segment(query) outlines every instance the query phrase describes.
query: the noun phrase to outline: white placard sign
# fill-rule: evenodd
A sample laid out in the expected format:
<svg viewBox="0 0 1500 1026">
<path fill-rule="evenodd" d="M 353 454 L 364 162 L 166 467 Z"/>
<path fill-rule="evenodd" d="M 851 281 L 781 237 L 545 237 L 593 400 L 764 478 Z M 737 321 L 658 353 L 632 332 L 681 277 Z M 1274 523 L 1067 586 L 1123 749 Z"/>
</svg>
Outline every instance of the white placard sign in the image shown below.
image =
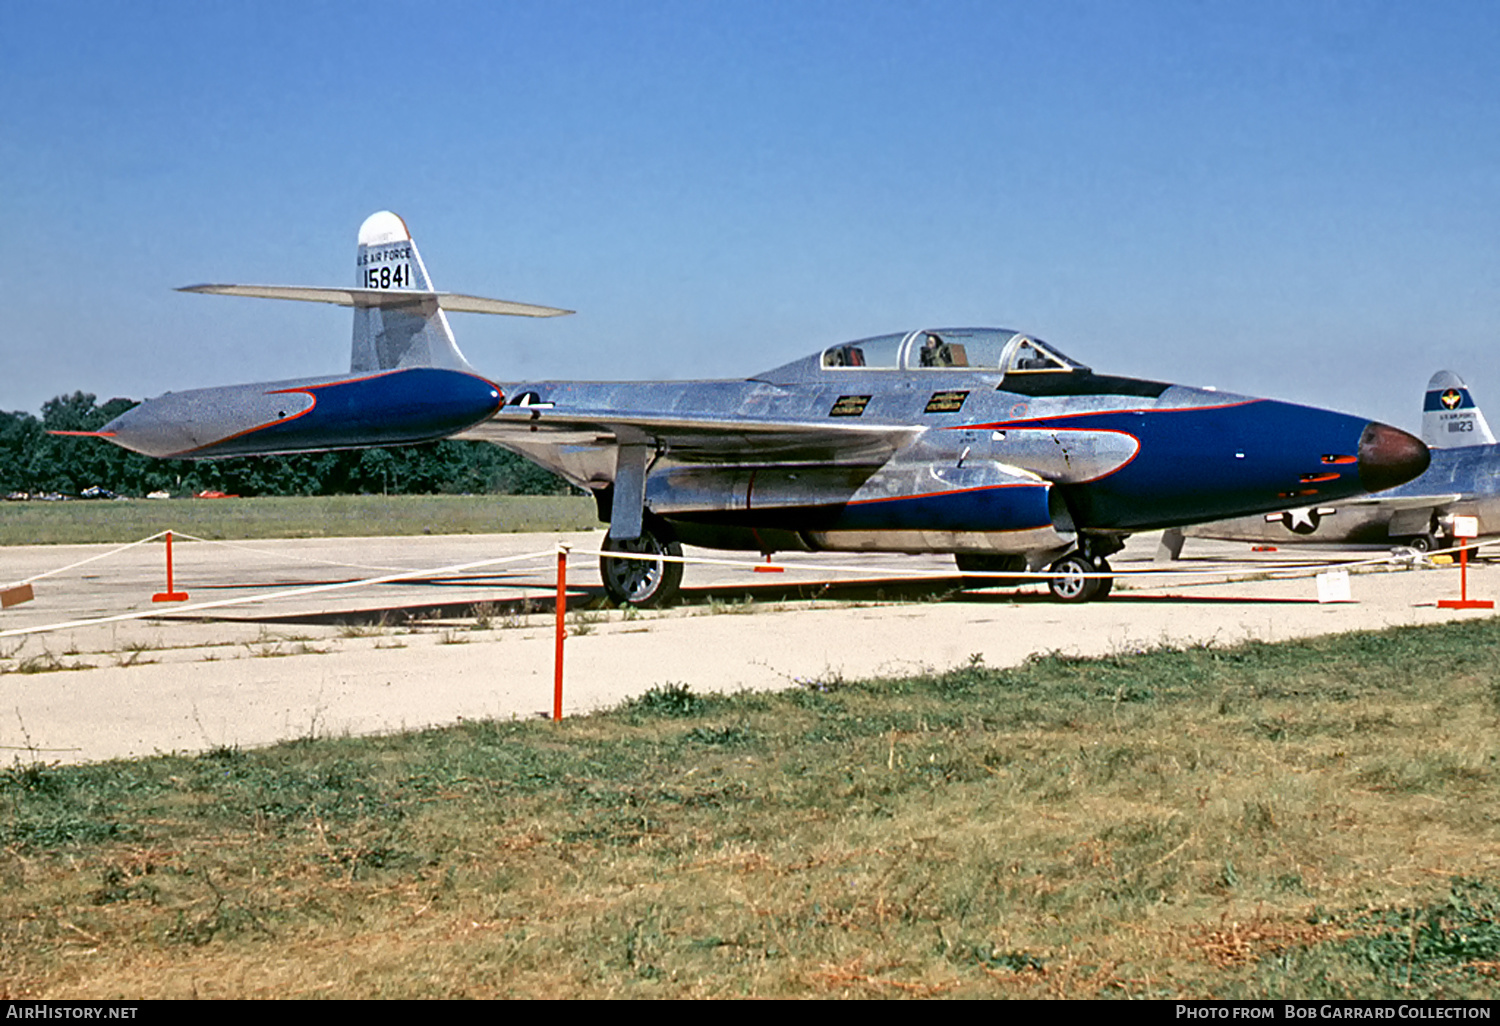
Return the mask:
<svg viewBox="0 0 1500 1026">
<path fill-rule="evenodd" d="M 1319 603 L 1352 602 L 1348 570 L 1333 570 L 1316 575 Z"/>
</svg>

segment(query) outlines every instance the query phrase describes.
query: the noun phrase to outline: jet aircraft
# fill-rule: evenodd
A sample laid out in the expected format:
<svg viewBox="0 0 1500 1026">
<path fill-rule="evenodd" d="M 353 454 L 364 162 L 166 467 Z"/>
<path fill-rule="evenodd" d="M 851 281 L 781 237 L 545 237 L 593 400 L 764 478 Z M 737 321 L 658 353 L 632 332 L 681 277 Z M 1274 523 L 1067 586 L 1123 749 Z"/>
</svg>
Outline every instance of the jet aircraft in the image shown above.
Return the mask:
<svg viewBox="0 0 1500 1026">
<path fill-rule="evenodd" d="M 1333 502 L 1398 485 L 1427 469 L 1428 451 L 1414 435 L 1363 418 L 1265 399 L 1099 373 L 1033 335 L 1008 329 L 964 328 L 905 331 L 829 346 L 793 362 L 738 380 L 631 382 L 534 381 L 497 384 L 475 372 L 455 344 L 445 310 L 551 317 L 568 311 L 435 291 L 405 223 L 389 211 L 368 217 L 358 235 L 356 288 L 202 285 L 184 291 L 335 303 L 354 307 L 353 355 L 349 374 L 171 393 L 138 405 L 95 433 L 120 446 L 157 457 L 208 458 L 412 443 L 447 437 L 487 440 L 513 450 L 592 493 L 609 528 L 604 550 L 654 559 L 602 558 L 605 589 L 618 602 L 651 607 L 671 600 L 681 582 L 681 544 L 764 553 L 823 550 L 953 554 L 961 571 L 999 573 L 1049 568 L 1052 595 L 1069 602 L 1102 597 L 1111 589 L 1108 560 L 1129 533 L 1284 508 L 1288 500 Z"/>
<path fill-rule="evenodd" d="M 1188 527 L 1180 531 L 1183 536 L 1280 544 L 1310 543 L 1397 544 L 1426 552 L 1453 544 L 1452 523 L 1455 516 L 1477 516 L 1481 534 L 1500 534 L 1500 447 L 1462 378 L 1446 370 L 1435 373 L 1428 383 L 1423 402 L 1422 439 L 1431 449 L 1431 465 L 1419 478 L 1371 497 L 1312 505 Z M 1174 559 L 1181 549 L 1181 537 L 1166 537 L 1163 545 Z"/>
</svg>

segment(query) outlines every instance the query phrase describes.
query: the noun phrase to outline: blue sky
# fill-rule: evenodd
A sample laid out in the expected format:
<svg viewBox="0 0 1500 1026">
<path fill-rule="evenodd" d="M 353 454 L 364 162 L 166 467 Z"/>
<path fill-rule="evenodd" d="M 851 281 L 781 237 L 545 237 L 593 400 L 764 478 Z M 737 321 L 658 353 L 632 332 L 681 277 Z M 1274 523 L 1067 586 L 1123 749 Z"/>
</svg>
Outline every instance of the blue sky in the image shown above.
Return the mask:
<svg viewBox="0 0 1500 1026">
<path fill-rule="evenodd" d="M 0 408 L 37 411 L 45 398 L 74 389 L 140 398 L 175 389 L 337 372 L 348 365 L 349 313 L 321 306 L 175 294 L 173 287 L 202 281 L 352 285 L 355 229 L 369 212 L 390 208 L 405 217 L 440 288 L 576 309 L 576 317 L 545 321 L 455 315 L 454 328 L 469 359 L 492 378 L 744 377 L 840 340 L 923 326 L 989 325 L 1027 329 L 1098 369 L 1331 406 L 1416 428 L 1422 387 L 1435 369 L 1454 369 L 1496 410 L 1500 396 L 1500 4 L 1476 3 L 1262 2 L 763 2 L 88 3 L 0 1 L 0 212 L 6 225 L 0 280 L 6 302 Z"/>
</svg>

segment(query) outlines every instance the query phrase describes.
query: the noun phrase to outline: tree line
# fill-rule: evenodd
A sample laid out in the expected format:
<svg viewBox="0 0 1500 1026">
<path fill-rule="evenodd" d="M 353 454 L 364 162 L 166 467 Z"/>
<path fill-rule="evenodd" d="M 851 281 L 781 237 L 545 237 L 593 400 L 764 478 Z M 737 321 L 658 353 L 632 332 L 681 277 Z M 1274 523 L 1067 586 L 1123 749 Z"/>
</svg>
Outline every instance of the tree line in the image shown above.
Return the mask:
<svg viewBox="0 0 1500 1026">
<path fill-rule="evenodd" d="M 96 439 L 50 435 L 49 431 L 94 431 L 137 404 L 126 399 L 112 399 L 100 405 L 93 394 L 77 392 L 46 401 L 40 419 L 29 413 L 0 411 L 0 497 L 17 492 L 76 495 L 94 486 L 132 497 L 163 490 L 179 496 L 214 490 L 244 496 L 366 494 L 566 494 L 572 489 L 561 478 L 491 443 L 447 440 L 405 447 L 195 461 L 153 459 Z"/>
</svg>

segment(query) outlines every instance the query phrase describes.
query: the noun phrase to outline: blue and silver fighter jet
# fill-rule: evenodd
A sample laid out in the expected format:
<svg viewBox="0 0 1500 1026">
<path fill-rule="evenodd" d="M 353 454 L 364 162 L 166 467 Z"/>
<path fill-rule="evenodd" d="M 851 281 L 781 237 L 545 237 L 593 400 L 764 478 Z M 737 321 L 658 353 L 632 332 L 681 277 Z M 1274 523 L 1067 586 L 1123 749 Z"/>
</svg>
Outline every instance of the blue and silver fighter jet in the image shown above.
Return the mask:
<svg viewBox="0 0 1500 1026">
<path fill-rule="evenodd" d="M 833 345 L 794 362 L 738 380 L 634 382 L 537 381 L 497 384 L 475 372 L 454 343 L 445 310 L 549 317 L 566 311 L 435 291 L 403 220 L 381 211 L 360 227 L 355 288 L 204 285 L 186 291 L 335 303 L 354 307 L 353 359 L 347 375 L 170 393 L 135 407 L 96 433 L 125 448 L 159 457 L 206 458 L 402 444 L 448 437 L 488 440 L 527 457 L 592 493 L 609 528 L 605 550 L 649 557 L 677 556 L 683 544 L 763 553 L 819 550 L 954 554 L 961 571 L 997 573 L 1049 569 L 1051 593 L 1066 602 L 1101 597 L 1109 592 L 1108 558 L 1134 532 L 1342 499 L 1396 486 L 1426 470 L 1429 455 L 1422 441 L 1393 427 L 1322 409 L 1099 373 L 1030 334 L 1006 329 L 960 328 L 907 331 Z M 680 561 L 605 557 L 601 562 L 606 589 L 617 602 L 648 606 L 669 602 L 681 583 Z"/>
</svg>

